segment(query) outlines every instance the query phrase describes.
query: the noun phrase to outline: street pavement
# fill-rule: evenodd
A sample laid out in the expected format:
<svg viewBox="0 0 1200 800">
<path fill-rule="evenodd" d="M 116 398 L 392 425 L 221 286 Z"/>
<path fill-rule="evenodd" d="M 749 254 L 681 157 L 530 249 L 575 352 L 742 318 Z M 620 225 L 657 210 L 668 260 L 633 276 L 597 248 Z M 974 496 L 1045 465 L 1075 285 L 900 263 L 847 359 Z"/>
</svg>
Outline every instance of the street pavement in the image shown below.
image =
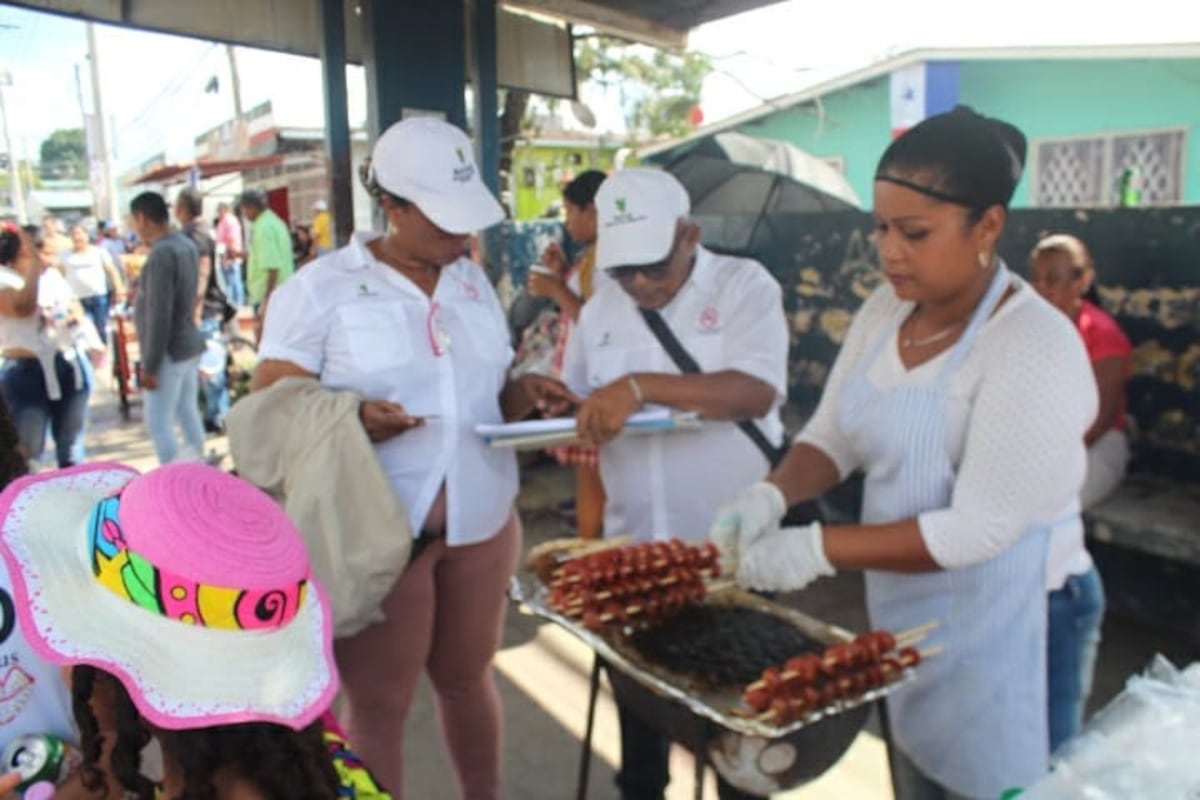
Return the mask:
<svg viewBox="0 0 1200 800">
<path fill-rule="evenodd" d="M 536 620 L 513 607 L 507 617 L 503 646 L 496 659 L 496 675 L 505 710 L 506 730 L 504 741 L 505 797 L 511 800 L 565 800 L 574 799 L 585 720 L 592 652 L 556 626 Z M 1180 664 L 1200 660 L 1200 643 L 1111 616 L 1105 623 L 1091 706 L 1097 709 L 1119 692 L 1127 678 L 1141 669 L 1160 651 Z M 815 782 L 776 796 L 775 800 L 884 800 L 892 797 L 885 749 L 874 718 L 840 762 Z M 406 731 L 406 797 L 410 800 L 452 800 L 459 796 L 441 740 L 428 680 L 422 682 Z M 136 401 L 130 422 L 121 420 L 114 394 L 102 385 L 94 398 L 88 436 L 88 459 L 123 461 L 145 471 L 156 464 Z M 544 463 L 526 468 L 519 503 L 525 525 L 527 545 L 571 534 L 566 522 L 554 509 L 572 492 L 573 478 L 567 469 Z M 826 580 L 782 600 L 818 618 L 857 632 L 867 629 L 861 577 L 852 574 Z M 594 800 L 612 800 L 618 796 L 612 782 L 620 751 L 615 712 L 606 685 L 597 709 L 588 797 Z M 693 797 L 692 760 L 688 752 L 676 747 L 672 754 L 672 780 L 666 800 L 686 800 Z M 219 458 L 227 453 L 227 443 L 219 436 L 209 440 L 209 454 Z M 707 779 L 705 798 L 717 797 L 711 775 Z M 231 468 L 227 457 L 221 466 Z"/>
</svg>

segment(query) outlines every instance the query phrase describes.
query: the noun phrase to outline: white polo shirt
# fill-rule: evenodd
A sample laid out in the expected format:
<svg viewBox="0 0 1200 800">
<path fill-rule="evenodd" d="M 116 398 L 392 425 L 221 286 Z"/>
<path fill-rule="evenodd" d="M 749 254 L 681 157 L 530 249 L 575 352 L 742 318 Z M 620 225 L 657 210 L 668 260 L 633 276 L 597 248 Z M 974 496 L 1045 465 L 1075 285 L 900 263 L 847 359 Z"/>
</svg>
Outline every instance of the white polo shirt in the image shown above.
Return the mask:
<svg viewBox="0 0 1200 800">
<path fill-rule="evenodd" d="M 397 271 L 377 261 L 366 246 L 378 234 L 359 234 L 346 246 L 307 265 L 272 295 L 259 356 L 263 359 L 288 360 L 320 376 L 321 384 L 331 389 L 352 391 L 367 399 L 400 402 L 411 415 L 431 417 L 425 427 L 411 430 L 374 447 L 384 470 L 409 514 L 414 533 L 420 531 L 443 482 L 447 490 L 447 541 L 453 547 L 486 541 L 504 525 L 519 487 L 514 453 L 489 449 L 473 431 L 475 424 L 502 422 L 499 399 L 513 355 L 506 320 L 497 295 L 482 269 L 465 257 L 444 268 L 432 299 Z"/>
<path fill-rule="evenodd" d="M 698 432 L 619 438 L 602 447 L 601 468 L 607 495 L 605 536 L 631 535 L 640 541 L 677 537 L 698 542 L 706 538 L 717 509 L 769 473 L 768 460 L 733 422 L 706 422 Z M 720 256 L 700 247 L 691 276 L 666 308 L 659 312 L 705 373 L 736 369 L 764 381 L 776 390 L 776 402 L 770 414 L 756 422 L 769 441 L 782 444 L 783 429 L 778 410 L 786 396 L 789 337 L 779 285 L 763 266 L 752 260 Z M 568 343 L 563 377 L 572 390 L 583 397 L 631 373 L 681 373 L 651 331 L 633 301 L 615 281 L 606 281 L 582 310 L 579 323 Z"/>
</svg>

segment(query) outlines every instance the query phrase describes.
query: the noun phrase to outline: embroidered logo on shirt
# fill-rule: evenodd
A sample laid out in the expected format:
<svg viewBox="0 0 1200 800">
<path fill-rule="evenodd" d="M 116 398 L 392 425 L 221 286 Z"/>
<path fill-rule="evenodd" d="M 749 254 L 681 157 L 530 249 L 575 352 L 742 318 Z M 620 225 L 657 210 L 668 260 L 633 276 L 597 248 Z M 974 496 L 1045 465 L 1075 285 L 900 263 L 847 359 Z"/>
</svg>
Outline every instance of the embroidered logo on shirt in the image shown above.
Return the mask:
<svg viewBox="0 0 1200 800">
<path fill-rule="evenodd" d="M 358 296 L 369 296 L 374 294 L 374 291 L 365 283 L 360 283 L 358 287 Z"/>
<path fill-rule="evenodd" d="M 480 290 L 474 284 L 468 283 L 464 283 L 463 286 L 464 292 L 469 299 L 473 301 L 476 301 L 480 299 Z"/>
<path fill-rule="evenodd" d="M 605 331 L 600 339 L 597 344 L 597 346 L 602 347 L 608 346 L 611 342 L 611 335 L 609 331 Z"/>
<path fill-rule="evenodd" d="M 714 307 L 709 306 L 703 309 L 700 315 L 699 323 L 701 330 L 710 331 L 717 329 L 720 323 L 720 318 L 718 310 Z"/>
</svg>

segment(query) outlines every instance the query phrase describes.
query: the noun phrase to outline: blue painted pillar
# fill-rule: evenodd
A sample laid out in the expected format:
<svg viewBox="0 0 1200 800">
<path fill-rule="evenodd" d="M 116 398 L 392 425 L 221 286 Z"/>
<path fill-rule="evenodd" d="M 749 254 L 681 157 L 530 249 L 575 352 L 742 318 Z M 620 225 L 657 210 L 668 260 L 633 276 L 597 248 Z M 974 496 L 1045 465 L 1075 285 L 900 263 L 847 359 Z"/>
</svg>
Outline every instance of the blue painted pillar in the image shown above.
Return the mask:
<svg viewBox="0 0 1200 800">
<path fill-rule="evenodd" d="M 438 113 L 450 122 L 465 128 L 466 46 L 464 0 L 361 0 L 364 63 L 367 79 L 369 128 L 373 139 L 383 130 L 407 114 Z"/>
<path fill-rule="evenodd" d="M 325 133 L 329 162 L 330 195 L 328 200 L 333 221 L 336 245 L 343 246 L 348 242 L 354 227 L 353 197 L 352 146 L 348 110 L 346 71 L 347 49 L 345 31 L 345 0 L 317 0 L 321 24 L 320 52 L 323 74 L 326 127 Z"/>
<path fill-rule="evenodd" d="M 499 194 L 499 179 L 500 131 L 498 111 L 497 22 L 497 0 L 474 0 L 472 37 L 474 46 L 472 80 L 475 98 L 475 119 L 474 130 L 478 144 L 478 159 L 483 179 L 493 193 Z"/>
</svg>

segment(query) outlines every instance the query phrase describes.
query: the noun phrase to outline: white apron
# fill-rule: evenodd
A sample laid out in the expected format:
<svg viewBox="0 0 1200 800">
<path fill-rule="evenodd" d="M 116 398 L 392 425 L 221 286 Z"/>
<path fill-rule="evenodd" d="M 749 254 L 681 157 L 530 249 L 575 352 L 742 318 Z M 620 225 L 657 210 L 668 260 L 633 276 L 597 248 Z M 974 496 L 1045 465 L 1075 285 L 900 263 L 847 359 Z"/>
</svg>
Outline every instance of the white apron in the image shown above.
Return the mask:
<svg viewBox="0 0 1200 800">
<path fill-rule="evenodd" d="M 995 800 L 1008 788 L 1029 785 L 1048 770 L 1046 647 L 1047 609 L 1044 576 L 1049 526 L 1028 530 L 1015 545 L 991 560 L 968 568 L 917 574 L 868 571 L 865 579 L 871 626 L 899 632 L 934 620 L 941 624 L 922 646 L 942 645 L 945 649 L 919 667 L 917 682 L 897 692 L 888 702 L 894 742 L 926 775 L 953 792 L 982 800 Z M 945 427 L 945 402 L 950 379 L 970 351 L 1010 284 L 1007 268 L 1001 265 L 986 295 L 934 381 L 927 385 L 878 389 L 866 377 L 873 362 L 898 334 L 899 323 L 875 344 L 845 387 L 838 408 L 839 422 L 866 468 L 862 520 L 864 524 L 894 523 L 950 505 L 956 475 Z"/>
</svg>

